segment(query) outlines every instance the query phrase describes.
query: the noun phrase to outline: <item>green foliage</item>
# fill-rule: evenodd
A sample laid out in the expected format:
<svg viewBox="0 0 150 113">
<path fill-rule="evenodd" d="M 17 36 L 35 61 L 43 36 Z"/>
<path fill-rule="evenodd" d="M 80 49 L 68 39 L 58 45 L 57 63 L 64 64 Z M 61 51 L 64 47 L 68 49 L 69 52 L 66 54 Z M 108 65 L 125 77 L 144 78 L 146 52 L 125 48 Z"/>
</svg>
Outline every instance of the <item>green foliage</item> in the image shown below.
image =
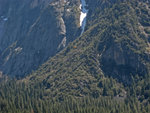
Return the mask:
<svg viewBox="0 0 150 113">
<path fill-rule="evenodd" d="M 150 76 L 149 72 L 150 66 L 150 59 L 149 54 L 146 50 L 148 47 L 148 41 L 146 35 L 142 32 L 149 33 L 148 30 L 149 23 L 146 9 L 141 4 L 137 4 L 136 0 L 120 2 L 119 0 L 112 3 L 108 0 L 101 2 L 101 0 L 96 0 L 96 1 L 89 6 L 89 16 L 85 33 L 67 46 L 65 49 L 49 60 L 36 71 L 22 80 L 11 80 L 6 83 L 1 83 L 0 88 L 0 112 L 4 112 L 26 113 L 30 112 L 41 113 L 143 113 L 150 113 Z M 95 4 L 104 4 L 99 6 Z M 91 5 L 94 4 L 95 8 Z M 92 3 L 89 0 L 88 3 Z"/>
<path fill-rule="evenodd" d="M 2 98 L 2 96 L 0 96 L 0 112 L 3 113 L 29 113 L 27 112 L 36 113 L 85 113 L 98 113 L 102 112 L 109 113 L 116 113 L 116 112 L 120 113 L 124 113 L 128 112 L 133 113 L 148 112 L 150 106 L 147 102 L 147 106 L 145 106 L 138 101 L 137 98 L 132 97 L 128 98 L 125 99 L 125 101 L 121 100 L 118 99 L 120 98 L 113 98 L 109 96 L 100 97 L 94 98 L 96 97 L 87 96 L 81 97 L 77 97 L 66 95 L 59 94 L 61 95 L 52 98 L 48 96 L 46 97 L 45 98 L 44 91 L 40 86 L 40 85 L 35 88 L 31 86 L 30 88 L 24 87 L 24 83 L 22 83 L 16 84 L 16 80 L 11 80 L 13 81 L 10 81 L 4 85 L 0 85 L 0 95 L 4 94 Z"/>
</svg>

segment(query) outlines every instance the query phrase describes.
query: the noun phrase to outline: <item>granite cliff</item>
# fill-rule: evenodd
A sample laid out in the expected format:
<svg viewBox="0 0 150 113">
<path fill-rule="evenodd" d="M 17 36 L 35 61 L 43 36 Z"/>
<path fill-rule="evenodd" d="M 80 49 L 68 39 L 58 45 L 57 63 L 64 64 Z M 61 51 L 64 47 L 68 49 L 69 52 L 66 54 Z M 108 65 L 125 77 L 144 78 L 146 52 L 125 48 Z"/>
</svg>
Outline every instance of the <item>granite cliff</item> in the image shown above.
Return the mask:
<svg viewBox="0 0 150 113">
<path fill-rule="evenodd" d="M 79 22 L 80 11 L 79 7 L 80 1 L 78 0 L 21 0 L 5 0 L 7 1 L 0 0 L 0 70 L 5 74 L 12 76 L 17 76 L 21 77 L 30 73 L 31 71 L 36 69 L 50 57 L 54 56 L 57 52 L 64 48 L 69 42 L 74 40 L 80 33 L 80 29 Z"/>
</svg>

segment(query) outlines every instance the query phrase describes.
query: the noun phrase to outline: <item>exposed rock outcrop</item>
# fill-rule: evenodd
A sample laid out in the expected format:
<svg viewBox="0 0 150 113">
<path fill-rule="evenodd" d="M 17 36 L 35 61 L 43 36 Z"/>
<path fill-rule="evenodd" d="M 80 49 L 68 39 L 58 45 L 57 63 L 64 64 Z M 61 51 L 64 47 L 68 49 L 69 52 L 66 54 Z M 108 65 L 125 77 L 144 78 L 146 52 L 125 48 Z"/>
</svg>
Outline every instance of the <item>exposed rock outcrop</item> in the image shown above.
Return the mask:
<svg viewBox="0 0 150 113">
<path fill-rule="evenodd" d="M 79 24 L 79 13 L 75 13 L 76 9 L 80 10 L 78 6 L 80 1 L 78 0 L 28 0 L 30 1 L 25 0 L 19 1 L 21 0 L 10 1 L 12 0 L 5 0 L 7 1 L 0 0 L 1 5 L 4 5 L 0 9 L 0 16 L 3 18 L 0 18 L 0 70 L 5 74 L 12 76 L 17 76 L 21 77 L 28 74 L 33 70 L 37 69 L 40 65 L 53 56 L 59 51 L 65 47 L 69 42 L 74 40 L 78 35 L 77 33 L 79 29 L 78 22 Z M 70 11 L 67 10 L 70 9 Z"/>
</svg>

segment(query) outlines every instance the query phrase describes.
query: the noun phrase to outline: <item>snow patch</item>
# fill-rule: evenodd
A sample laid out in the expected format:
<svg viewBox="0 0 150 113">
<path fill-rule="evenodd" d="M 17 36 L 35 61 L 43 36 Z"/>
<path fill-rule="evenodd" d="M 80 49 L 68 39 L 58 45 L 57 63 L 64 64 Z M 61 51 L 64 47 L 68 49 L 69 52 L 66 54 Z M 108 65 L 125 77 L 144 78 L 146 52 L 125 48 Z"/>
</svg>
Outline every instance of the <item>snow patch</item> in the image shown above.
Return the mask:
<svg viewBox="0 0 150 113">
<path fill-rule="evenodd" d="M 53 6 L 55 6 L 59 4 L 59 2 L 54 2 L 50 4 Z"/>
<path fill-rule="evenodd" d="M 21 52 L 23 50 L 21 49 L 23 48 L 19 47 L 15 49 L 15 52 Z"/>
<path fill-rule="evenodd" d="M 80 17 L 80 26 L 82 30 L 81 32 L 81 36 L 83 34 L 86 24 L 86 19 L 88 11 L 88 9 L 86 9 L 87 4 L 86 4 L 85 0 L 81 0 L 80 8 L 81 12 Z"/>
<path fill-rule="evenodd" d="M 3 21 L 7 21 L 8 19 L 9 18 L 4 18 Z"/>
<path fill-rule="evenodd" d="M 67 9 L 67 12 L 71 12 L 71 9 Z"/>
<path fill-rule="evenodd" d="M 3 21 L 7 21 L 9 19 L 7 17 L 1 16 L 1 18 Z"/>
</svg>

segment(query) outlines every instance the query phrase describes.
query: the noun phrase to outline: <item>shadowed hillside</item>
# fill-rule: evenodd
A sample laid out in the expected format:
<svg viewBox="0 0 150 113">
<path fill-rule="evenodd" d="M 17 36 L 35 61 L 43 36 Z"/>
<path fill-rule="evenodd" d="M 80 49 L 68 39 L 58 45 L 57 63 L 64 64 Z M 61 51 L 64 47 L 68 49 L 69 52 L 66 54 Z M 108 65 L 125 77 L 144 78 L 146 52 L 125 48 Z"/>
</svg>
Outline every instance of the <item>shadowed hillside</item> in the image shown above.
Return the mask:
<svg viewBox="0 0 150 113">
<path fill-rule="evenodd" d="M 35 71 L 24 78 L 19 80 L 15 79 L 8 80 L 0 85 L 0 110 L 5 113 L 5 111 L 9 112 L 14 111 L 22 112 L 49 113 L 125 113 L 150 113 L 150 39 L 150 31 L 149 33 L 150 25 L 150 6 L 148 0 L 109 0 L 95 0 L 95 3 L 91 0 L 87 0 L 88 7 L 87 23 L 83 34 L 72 42 L 69 43 L 64 49 L 48 60 Z M 39 24 L 42 21 L 38 21 Z"/>
</svg>

